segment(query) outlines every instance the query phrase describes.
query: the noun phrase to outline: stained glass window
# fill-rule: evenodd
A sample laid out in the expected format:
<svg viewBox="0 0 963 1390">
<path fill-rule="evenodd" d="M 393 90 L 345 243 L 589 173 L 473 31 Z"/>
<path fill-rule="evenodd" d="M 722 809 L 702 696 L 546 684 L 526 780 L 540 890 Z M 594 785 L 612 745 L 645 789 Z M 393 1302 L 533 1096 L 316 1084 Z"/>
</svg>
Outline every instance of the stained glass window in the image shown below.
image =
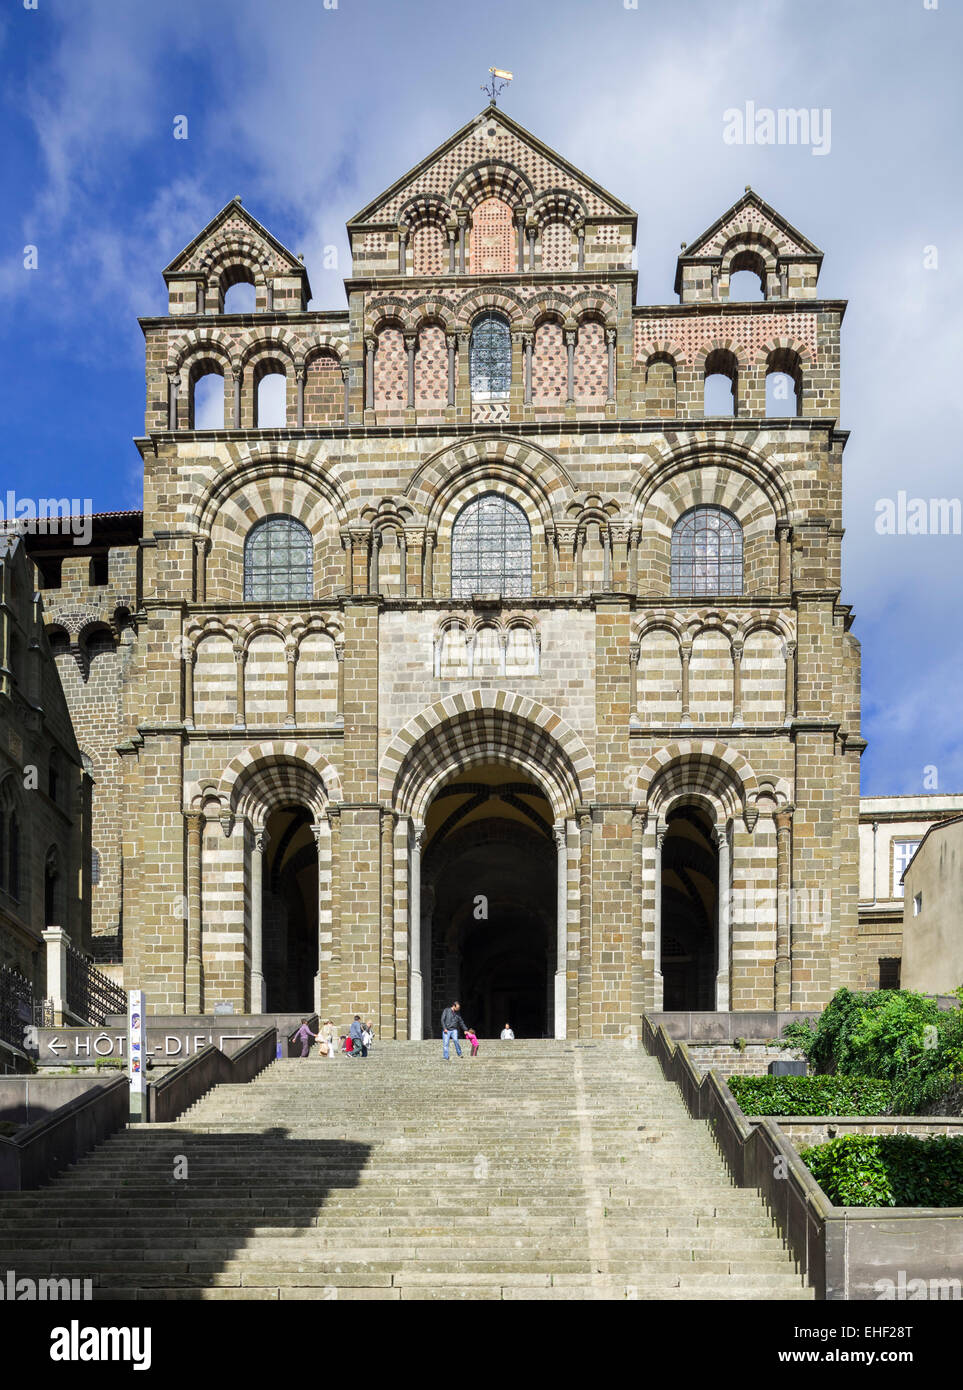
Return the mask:
<svg viewBox="0 0 963 1390">
<path fill-rule="evenodd" d="M 470 377 L 472 400 L 477 401 L 503 400 L 508 398 L 511 379 L 511 335 L 508 321 L 498 313 L 490 312 L 480 316 L 473 325 L 470 343 Z"/>
<path fill-rule="evenodd" d="M 518 505 L 494 493 L 487 493 L 468 503 L 455 520 L 452 536 L 452 597 L 470 597 L 475 593 L 499 593 L 507 597 L 522 597 L 531 595 L 531 534 L 527 517 Z"/>
<path fill-rule="evenodd" d="M 687 511 L 674 526 L 671 545 L 671 591 L 674 596 L 742 594 L 743 590 L 743 539 L 741 526 L 730 512 L 716 506 L 699 506 Z"/>
<path fill-rule="evenodd" d="M 274 516 L 257 523 L 248 534 L 245 544 L 244 569 L 244 599 L 251 601 L 270 601 L 312 598 L 313 588 L 312 570 L 313 564 L 312 539 L 306 527 L 291 517 Z"/>
</svg>

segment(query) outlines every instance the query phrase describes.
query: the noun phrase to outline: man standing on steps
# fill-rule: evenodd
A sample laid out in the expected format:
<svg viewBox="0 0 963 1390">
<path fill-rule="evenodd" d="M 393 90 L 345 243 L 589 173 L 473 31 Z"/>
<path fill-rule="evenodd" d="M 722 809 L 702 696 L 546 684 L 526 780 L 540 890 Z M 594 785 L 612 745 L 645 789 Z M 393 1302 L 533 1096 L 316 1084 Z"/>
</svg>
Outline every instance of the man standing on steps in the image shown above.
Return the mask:
<svg viewBox="0 0 963 1390">
<path fill-rule="evenodd" d="M 453 1004 L 445 1009 L 441 1016 L 441 1022 L 443 1038 L 443 1059 L 449 1061 L 449 1041 L 453 1041 L 457 1054 L 461 1059 L 462 1055 L 458 1040 L 458 1031 L 466 1032 L 466 1026 L 460 1014 L 460 1002 L 456 1000 Z"/>
<path fill-rule="evenodd" d="M 355 1015 L 349 1031 L 353 1046 L 351 1055 L 354 1057 L 360 1056 L 362 1058 L 367 1058 L 367 1047 L 364 1042 L 363 1037 L 364 1029 L 359 1015 Z"/>
</svg>

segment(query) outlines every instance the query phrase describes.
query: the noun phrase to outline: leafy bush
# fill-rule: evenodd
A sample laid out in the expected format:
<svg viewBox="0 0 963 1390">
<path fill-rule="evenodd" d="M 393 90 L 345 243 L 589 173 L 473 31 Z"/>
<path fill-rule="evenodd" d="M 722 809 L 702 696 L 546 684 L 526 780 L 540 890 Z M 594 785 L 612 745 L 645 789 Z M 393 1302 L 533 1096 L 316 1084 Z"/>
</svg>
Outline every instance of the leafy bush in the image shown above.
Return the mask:
<svg viewBox="0 0 963 1390">
<path fill-rule="evenodd" d="M 943 1136 L 922 1138 L 906 1135 L 884 1136 L 847 1136 L 801 1150 L 801 1157 L 830 1200 L 836 1205 L 950 1207 L 963 1206 L 963 1139 Z"/>
<path fill-rule="evenodd" d="M 853 1116 L 890 1114 L 892 1091 L 891 1083 L 868 1077 L 815 1076 L 732 1076 L 727 1084 L 746 1115 L 828 1115 Z"/>
<path fill-rule="evenodd" d="M 963 1083 L 963 1010 L 940 1010 L 935 1000 L 909 991 L 877 991 L 861 994 L 839 989 L 816 1023 L 789 1024 L 783 1029 L 786 1044 L 800 1049 L 816 1072 L 884 1079 L 893 1084 L 892 1112 L 910 1114 L 939 1107 L 939 1099 Z"/>
</svg>

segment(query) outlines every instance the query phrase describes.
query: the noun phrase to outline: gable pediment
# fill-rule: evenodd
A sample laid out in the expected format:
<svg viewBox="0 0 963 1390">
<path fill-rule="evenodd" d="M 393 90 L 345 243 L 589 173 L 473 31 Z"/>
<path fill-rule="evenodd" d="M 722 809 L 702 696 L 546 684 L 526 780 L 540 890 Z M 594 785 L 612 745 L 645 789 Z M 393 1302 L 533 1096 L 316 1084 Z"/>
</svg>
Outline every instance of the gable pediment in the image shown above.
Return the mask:
<svg viewBox="0 0 963 1390">
<path fill-rule="evenodd" d="M 585 218 L 618 218 L 635 220 L 635 212 L 497 108 L 489 107 L 359 212 L 348 224 L 349 228 L 373 224 L 396 225 L 409 207 L 433 203 L 450 214 L 461 208 L 470 207 L 487 196 L 501 196 L 513 206 L 534 207 L 542 198 L 568 198 Z"/>
</svg>

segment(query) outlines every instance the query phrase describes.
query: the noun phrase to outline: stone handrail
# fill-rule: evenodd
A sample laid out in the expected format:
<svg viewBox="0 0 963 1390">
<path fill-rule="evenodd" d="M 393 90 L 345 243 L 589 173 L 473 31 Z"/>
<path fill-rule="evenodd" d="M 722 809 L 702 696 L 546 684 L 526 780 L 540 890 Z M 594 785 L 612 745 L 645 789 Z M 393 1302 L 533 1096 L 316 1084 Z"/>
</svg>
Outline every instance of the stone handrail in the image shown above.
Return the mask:
<svg viewBox="0 0 963 1390">
<path fill-rule="evenodd" d="M 827 1223 L 833 1221 L 840 1209 L 834 1208 L 779 1127 L 766 1117 L 750 1124 L 720 1074 L 714 1071 L 702 1076 L 694 1066 L 684 1043 L 672 1041 L 663 1027 L 655 1028 L 646 1016 L 643 1020 L 643 1039 L 647 1052 L 656 1056 L 667 1079 L 677 1083 L 690 1116 L 706 1120 L 736 1186 L 758 1189 L 799 1268 L 820 1299 L 827 1297 Z"/>
<path fill-rule="evenodd" d="M 277 1050 L 277 1029 L 269 1026 L 250 1039 L 230 1057 L 212 1044 L 208 1044 L 156 1082 L 148 1083 L 145 1119 L 153 1123 L 167 1123 L 177 1118 L 215 1085 L 244 1083 L 251 1080 L 275 1059 Z"/>
<path fill-rule="evenodd" d="M 125 1077 L 117 1078 L 95 1086 L 9 1138 L 0 1138 L 0 1191 L 21 1191 L 40 1187 L 69 1165 L 74 1163 L 112 1134 L 126 1126 L 129 1114 L 129 1080 Z"/>
</svg>

